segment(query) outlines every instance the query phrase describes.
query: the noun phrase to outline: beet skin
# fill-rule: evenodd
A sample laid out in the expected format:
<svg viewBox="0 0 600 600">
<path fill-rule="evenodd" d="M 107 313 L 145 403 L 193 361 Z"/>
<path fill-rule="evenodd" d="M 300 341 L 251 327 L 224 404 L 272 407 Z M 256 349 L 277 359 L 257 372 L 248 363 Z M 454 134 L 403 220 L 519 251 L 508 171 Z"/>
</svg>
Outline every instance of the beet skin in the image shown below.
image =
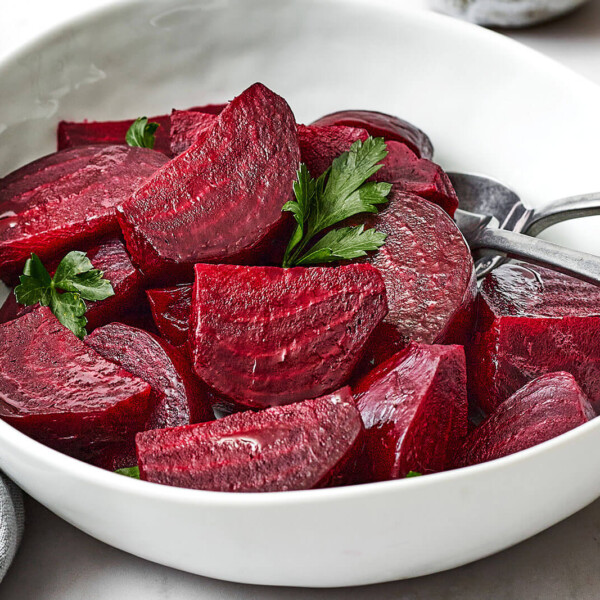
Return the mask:
<svg viewBox="0 0 600 600">
<path fill-rule="evenodd" d="M 135 436 L 141 479 L 172 486 L 227 492 L 267 492 L 309 489 L 343 482 L 356 454 L 362 428 L 362 423 L 349 389 L 344 388 L 331 395 L 282 407 L 275 407 L 256 413 L 249 411 L 235 414 L 207 424 L 144 432 Z"/>
<path fill-rule="evenodd" d="M 190 337 L 195 368 L 198 375 L 219 393 L 241 404 L 258 408 L 289 403 L 322 395 L 338 388 L 347 380 L 360 357 L 365 342 L 386 313 L 386 298 L 383 280 L 378 270 L 368 265 L 351 265 L 339 267 L 282 268 L 198 264 L 196 268 Z"/>
<path fill-rule="evenodd" d="M 367 375 L 352 389 L 366 430 L 364 455 L 358 474 L 359 482 L 380 481 L 405 477 L 411 470 L 425 474 L 444 470 L 452 466 L 457 452 L 467 431 L 466 367 L 463 347 L 457 346 L 411 344 L 408 348 L 392 357 Z"/>
<path fill-rule="evenodd" d="M 544 375 L 532 381 L 519 390 L 504 402 L 480 425 L 471 432 L 465 441 L 456 466 L 466 466 L 488 461 L 526 449 L 551 439 L 587 422 L 595 416 L 593 408 L 572 375 L 564 372 L 557 372 Z"/>
</svg>

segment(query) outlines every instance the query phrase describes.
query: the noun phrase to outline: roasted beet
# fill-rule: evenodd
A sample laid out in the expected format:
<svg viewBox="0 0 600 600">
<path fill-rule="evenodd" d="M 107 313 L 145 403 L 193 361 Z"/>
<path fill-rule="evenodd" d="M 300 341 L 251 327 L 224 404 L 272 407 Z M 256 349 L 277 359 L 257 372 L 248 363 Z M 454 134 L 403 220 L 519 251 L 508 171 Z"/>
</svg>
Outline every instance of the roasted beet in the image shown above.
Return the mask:
<svg viewBox="0 0 600 600">
<path fill-rule="evenodd" d="M 429 138 L 425 133 L 410 123 L 391 115 L 379 112 L 363 110 L 345 110 L 329 114 L 315 121 L 312 125 L 327 126 L 346 126 L 365 129 L 374 137 L 382 137 L 387 141 L 396 141 L 407 145 L 414 153 L 423 158 L 431 159 L 433 155 L 433 147 Z"/>
<path fill-rule="evenodd" d="M 440 166 L 426 159 L 421 159 L 416 155 L 405 145 L 398 142 L 390 141 L 387 144 L 388 155 L 384 161 L 383 166 L 373 177 L 376 181 L 392 183 L 396 191 L 412 193 L 428 200 L 440 206 L 452 217 L 458 205 L 458 199 L 449 178 Z"/>
<path fill-rule="evenodd" d="M 459 346 L 411 344 L 408 348 L 392 357 L 363 378 L 353 390 L 358 408 L 365 426 L 365 450 L 358 473 L 359 481 L 380 481 L 404 477 L 412 470 L 422 473 L 438 472 L 450 467 L 467 431 L 467 406 L 466 373 L 464 350 Z"/>
<path fill-rule="evenodd" d="M 600 288 L 552 270 L 525 264 L 504 264 L 485 277 L 480 292 L 477 331 L 468 349 L 471 376 L 470 386 L 473 397 L 488 412 L 492 412 L 497 406 L 525 384 L 540 375 L 557 371 L 567 371 L 574 376 L 596 410 L 600 410 L 600 346 L 597 342 L 600 335 Z"/>
<path fill-rule="evenodd" d="M 308 489 L 343 482 L 345 470 L 355 454 L 362 427 L 360 416 L 355 406 L 349 388 L 343 388 L 334 394 L 282 407 L 275 407 L 256 413 L 250 411 L 235 414 L 207 424 L 144 432 L 135 436 L 141 479 L 172 486 L 216 491 L 239 492 L 266 492 Z"/>
<path fill-rule="evenodd" d="M 168 288 L 147 290 L 147 295 L 155 323 L 162 337 L 175 346 L 183 346 L 189 339 L 190 318 L 192 301 L 192 284 L 181 284 L 181 285 Z"/>
<path fill-rule="evenodd" d="M 148 418 L 150 409 L 149 398 L 151 388 L 147 383 L 101 357 L 61 324 L 46 306 L 0 326 L 0 344 L 4 351 L 0 355 L 0 418 L 25 433 L 46 444 L 76 456 L 93 444 L 124 441 L 142 429 Z"/>
<path fill-rule="evenodd" d="M 118 231 L 116 207 L 130 196 L 133 191 L 167 161 L 166 157 L 160 153 L 143 148 L 132 148 L 121 146 L 96 146 L 94 155 L 89 157 L 90 148 L 82 149 L 87 158 L 85 165 L 63 176 L 58 168 L 36 171 L 37 188 L 26 190 L 24 201 L 14 196 L 5 198 L 7 205 L 20 205 L 19 209 L 0 219 L 0 277 L 7 280 L 22 268 L 26 259 L 34 252 L 44 261 L 57 257 L 61 253 L 74 248 L 84 249 L 98 242 L 101 237 Z M 22 190 L 27 187 L 26 182 L 19 186 L 18 179 L 13 175 L 0 181 L 0 190 L 7 181 L 10 188 Z M 61 154 L 69 164 L 73 159 L 73 151 L 65 151 Z M 20 170 L 23 179 L 29 178 L 30 174 L 26 167 Z M 48 179 L 44 180 L 42 173 L 48 173 Z"/>
<path fill-rule="evenodd" d="M 192 314 L 191 339 L 196 373 L 218 392 L 242 404 L 259 408 L 313 398 L 336 389 L 346 381 L 360 357 L 361 351 L 370 334 L 386 313 L 385 287 L 380 272 L 368 265 L 351 265 L 340 267 L 282 268 L 198 264 L 196 270 Z"/>
<path fill-rule="evenodd" d="M 458 457 L 457 466 L 465 466 L 485 462 L 523 450 L 553 438 L 587 422 L 595 416 L 593 408 L 572 375 L 564 372 L 557 372 L 544 375 L 532 381 L 519 390 L 504 402 L 479 426 L 469 434 Z"/>
<path fill-rule="evenodd" d="M 299 153 L 294 116 L 284 100 L 260 84 L 255 84 L 232 101 L 217 118 L 213 128 L 185 152 L 171 161 L 132 196 L 121 208 L 119 219 L 126 238 L 127 246 L 135 261 L 146 274 L 173 277 L 184 274 L 191 275 L 193 266 L 196 262 L 233 262 L 250 260 L 255 257 L 258 248 L 274 235 L 283 222 L 281 207 L 289 199 L 299 160 Z"/>
<path fill-rule="evenodd" d="M 130 311 L 142 298 L 142 289 L 143 281 L 139 272 L 134 268 L 122 242 L 116 238 L 105 242 L 89 250 L 86 254 L 95 268 L 104 272 L 104 277 L 111 282 L 115 295 L 101 301 L 96 302 L 86 301 L 87 309 L 86 316 L 88 323 L 86 328 L 89 332 L 96 328 L 109 322 Z M 34 306 L 24 306 L 17 303 L 15 296 L 11 292 L 0 309 L 0 323 L 14 319 L 32 310 Z M 53 264 L 50 269 L 52 274 L 57 265 Z"/>
<path fill-rule="evenodd" d="M 218 113 L 209 113 L 193 111 L 182 111 L 174 110 L 171 115 L 170 136 L 170 151 L 173 156 L 176 156 L 189 148 L 203 134 L 213 127 L 216 121 Z"/>
<path fill-rule="evenodd" d="M 405 346 L 410 341 L 426 343 L 462 343 L 470 330 L 476 289 L 476 283 L 470 250 L 455 224 L 442 209 L 415 196 L 392 191 L 388 203 L 379 214 L 361 217 L 358 221 L 387 234 L 386 242 L 381 249 L 364 260 L 378 268 L 382 274 L 386 285 L 389 313 L 369 341 L 367 355 L 371 364 L 378 364 Z"/>
</svg>

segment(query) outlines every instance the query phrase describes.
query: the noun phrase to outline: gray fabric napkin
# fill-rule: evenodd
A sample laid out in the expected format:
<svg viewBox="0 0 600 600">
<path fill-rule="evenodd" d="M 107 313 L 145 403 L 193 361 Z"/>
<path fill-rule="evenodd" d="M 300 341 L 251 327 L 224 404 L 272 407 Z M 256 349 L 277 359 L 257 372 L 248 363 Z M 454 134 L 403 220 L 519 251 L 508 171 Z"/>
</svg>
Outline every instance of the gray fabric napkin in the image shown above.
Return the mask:
<svg viewBox="0 0 600 600">
<path fill-rule="evenodd" d="M 12 561 L 15 555 L 23 534 L 24 516 L 23 499 L 20 491 L 15 484 L 0 473 L 0 581 L 2 580 Z"/>
</svg>

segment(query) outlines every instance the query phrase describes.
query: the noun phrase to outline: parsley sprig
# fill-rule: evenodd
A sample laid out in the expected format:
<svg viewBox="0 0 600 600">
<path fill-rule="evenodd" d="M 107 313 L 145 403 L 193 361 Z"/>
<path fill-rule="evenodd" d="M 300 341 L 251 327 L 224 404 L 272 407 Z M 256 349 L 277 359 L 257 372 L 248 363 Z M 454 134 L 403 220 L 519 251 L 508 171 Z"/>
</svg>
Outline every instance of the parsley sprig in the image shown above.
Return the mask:
<svg viewBox="0 0 600 600">
<path fill-rule="evenodd" d="M 136 479 L 140 479 L 140 472 L 138 466 L 134 466 L 132 467 L 127 467 L 118 469 L 114 471 L 116 473 L 120 475 L 127 476 Z"/>
<path fill-rule="evenodd" d="M 37 255 L 33 253 L 25 263 L 23 274 L 19 278 L 21 283 L 13 290 L 18 303 L 28 306 L 39 304 L 50 308 L 59 321 L 81 339 L 85 336 L 87 320 L 84 315 L 87 309 L 84 300 L 95 301 L 103 300 L 115 294 L 110 281 L 103 278 L 103 272 L 94 268 L 84 252 L 71 251 L 60 262 L 52 278 Z"/>
<path fill-rule="evenodd" d="M 330 230 L 307 250 L 307 246 L 320 233 L 345 219 L 360 213 L 376 213 L 378 204 L 385 203 L 392 184 L 366 181 L 381 168 L 381 161 L 388 155 L 384 139 L 370 137 L 364 142 L 358 141 L 353 144 L 348 152 L 342 154 L 332 162 L 331 167 L 316 180 L 311 177 L 305 164 L 301 164 L 293 187 L 295 199 L 286 203 L 281 210 L 291 212 L 298 223 L 284 254 L 283 267 L 301 266 L 362 257 L 369 251 L 378 249 L 385 241 L 386 235 L 372 229 L 364 230 L 364 226 L 344 227 Z"/>
<path fill-rule="evenodd" d="M 158 122 L 148 122 L 148 118 L 144 116 L 136 119 L 129 128 L 126 134 L 126 143 L 130 146 L 143 147 L 153 149 L 155 144 L 156 131 L 160 125 Z"/>
</svg>

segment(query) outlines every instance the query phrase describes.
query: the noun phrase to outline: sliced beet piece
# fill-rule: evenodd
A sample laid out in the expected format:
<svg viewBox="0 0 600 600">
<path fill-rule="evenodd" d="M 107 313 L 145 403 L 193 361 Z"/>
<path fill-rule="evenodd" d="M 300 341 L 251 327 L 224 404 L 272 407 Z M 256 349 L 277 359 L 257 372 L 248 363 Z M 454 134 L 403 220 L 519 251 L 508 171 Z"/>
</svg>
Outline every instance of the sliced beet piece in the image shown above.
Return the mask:
<svg viewBox="0 0 600 600">
<path fill-rule="evenodd" d="M 532 381 L 516 392 L 504 402 L 480 425 L 471 432 L 465 441 L 456 466 L 465 466 L 481 463 L 508 455 L 531 447 L 558 436 L 594 418 L 595 414 L 589 401 L 571 374 L 563 372 L 545 374 Z"/>
<path fill-rule="evenodd" d="M 404 477 L 412 470 L 422 473 L 438 472 L 450 467 L 467 431 L 467 401 L 465 356 L 462 346 L 425 345 L 413 343 L 403 351 L 393 356 L 362 379 L 353 390 L 358 408 L 365 426 L 365 447 L 359 474 L 360 481 L 380 481 Z"/>
<path fill-rule="evenodd" d="M 130 311 L 132 306 L 141 300 L 143 291 L 143 278 L 133 265 L 123 243 L 117 238 L 106 241 L 100 245 L 88 250 L 87 255 L 95 269 L 103 271 L 104 277 L 111 282 L 115 295 L 104 300 L 96 302 L 86 301 L 87 309 L 86 316 L 88 320 L 87 331 L 91 332 L 94 328 L 101 326 Z M 26 306 L 18 304 L 12 292 L 6 299 L 0 310 L 0 323 L 15 319 L 33 310 L 34 306 Z M 53 274 L 57 265 L 52 264 L 49 271 Z"/>
<path fill-rule="evenodd" d="M 141 479 L 172 486 L 216 491 L 239 492 L 267 492 L 309 489 L 340 482 L 347 463 L 353 457 L 362 429 L 362 423 L 349 389 L 344 388 L 333 394 L 283 407 L 275 407 L 256 413 L 249 411 L 235 414 L 207 424 L 144 432 L 135 436 Z"/>
<path fill-rule="evenodd" d="M 170 136 L 170 152 L 174 157 L 186 150 L 198 140 L 200 136 L 208 132 L 214 125 L 216 121 L 218 113 L 212 113 L 193 111 L 186 111 L 174 110 L 171 115 Z"/>
<path fill-rule="evenodd" d="M 344 110 L 329 114 L 315 121 L 312 125 L 325 126 L 346 126 L 365 129 L 374 137 L 382 137 L 387 141 L 396 141 L 407 145 L 419 157 L 431 159 L 433 155 L 433 146 L 428 136 L 418 128 L 408 122 L 388 114 L 374 111 L 362 110 Z"/>
<path fill-rule="evenodd" d="M 97 329 L 90 335 L 85 338 L 85 343 L 105 358 L 115 363 L 134 375 L 142 378 L 152 386 L 153 410 L 146 425 L 146 429 L 173 427 L 210 420 L 214 418 L 203 387 L 198 381 L 185 357 L 169 344 L 160 338 L 140 329 L 118 323 L 112 323 Z"/>
<path fill-rule="evenodd" d="M 134 190 L 167 161 L 166 157 L 160 153 L 144 148 L 131 148 L 123 146 L 96 146 L 96 151 L 81 168 L 62 176 L 57 168 L 48 172 L 49 178 L 44 184 L 40 178 L 36 189 L 27 191 L 27 198 L 19 210 L 10 216 L 0 219 L 0 277 L 7 279 L 23 268 L 25 261 L 33 251 L 44 261 L 58 258 L 59 254 L 74 248 L 84 249 L 98 243 L 102 237 L 118 231 L 116 207 L 130 196 Z M 73 153 L 65 150 L 64 155 L 67 161 L 71 161 Z M 17 183 L 11 177 L 9 185 L 14 187 Z M 18 199 L 10 199 L 6 202 L 19 203 Z M 88 147 L 85 151 L 87 157 L 89 152 Z"/>
<path fill-rule="evenodd" d="M 600 288 L 564 274 L 537 266 L 516 263 L 502 265 L 484 279 L 480 292 L 476 333 L 468 347 L 470 370 L 470 390 L 474 399 L 489 413 L 529 381 L 541 375 L 557 371 L 566 371 L 574 376 L 596 410 L 600 411 L 600 346 L 597 342 L 600 335 Z"/>
<path fill-rule="evenodd" d="M 377 181 L 392 183 L 395 190 L 414 194 L 431 201 L 445 210 L 450 216 L 454 216 L 454 212 L 458 206 L 458 199 L 449 178 L 440 166 L 426 159 L 420 158 L 406 145 L 395 141 L 387 141 L 388 154 L 383 163 L 383 167 L 372 177 Z"/>
<path fill-rule="evenodd" d="M 374 227 L 388 236 L 382 249 L 363 260 L 378 268 L 383 276 L 386 286 L 389 312 L 370 340 L 366 354 L 371 364 L 378 364 L 413 341 L 429 344 L 438 343 L 463 343 L 472 326 L 473 309 L 476 292 L 476 282 L 470 250 L 457 226 L 442 209 L 413 195 L 392 191 L 387 204 L 381 212 L 358 219 L 368 228 Z"/>
<path fill-rule="evenodd" d="M 218 392 L 241 404 L 258 408 L 289 403 L 318 396 L 340 387 L 347 379 L 360 357 L 363 345 L 387 311 L 384 282 L 379 272 L 368 265 L 357 265 L 284 269 L 275 267 L 255 267 L 198 264 L 196 268 L 190 338 L 196 372 L 204 381 Z"/>
<path fill-rule="evenodd" d="M 79 457 L 90 444 L 124 441 L 143 428 L 150 411 L 149 397 L 151 390 L 150 385 L 103 358 L 81 341 L 58 321 L 47 307 L 41 307 L 13 321 L 0 325 L 0 344 L 4 350 L 0 355 L 0 418 L 24 433 L 46 444 Z"/>
<path fill-rule="evenodd" d="M 183 346 L 189 339 L 190 320 L 192 301 L 192 292 L 193 284 L 181 284 L 181 285 L 168 288 L 147 290 L 146 292 L 154 320 L 161 336 L 175 346 Z"/>
<path fill-rule="evenodd" d="M 299 160 L 299 153 L 294 116 L 284 100 L 260 84 L 255 84 L 232 101 L 217 118 L 213 128 L 185 152 L 172 160 L 122 205 L 119 217 L 129 251 L 144 273 L 169 277 L 192 273 L 193 265 L 198 262 L 234 262 L 252 260 L 262 244 L 266 244 L 284 222 L 281 209 L 290 196 Z"/>
</svg>

